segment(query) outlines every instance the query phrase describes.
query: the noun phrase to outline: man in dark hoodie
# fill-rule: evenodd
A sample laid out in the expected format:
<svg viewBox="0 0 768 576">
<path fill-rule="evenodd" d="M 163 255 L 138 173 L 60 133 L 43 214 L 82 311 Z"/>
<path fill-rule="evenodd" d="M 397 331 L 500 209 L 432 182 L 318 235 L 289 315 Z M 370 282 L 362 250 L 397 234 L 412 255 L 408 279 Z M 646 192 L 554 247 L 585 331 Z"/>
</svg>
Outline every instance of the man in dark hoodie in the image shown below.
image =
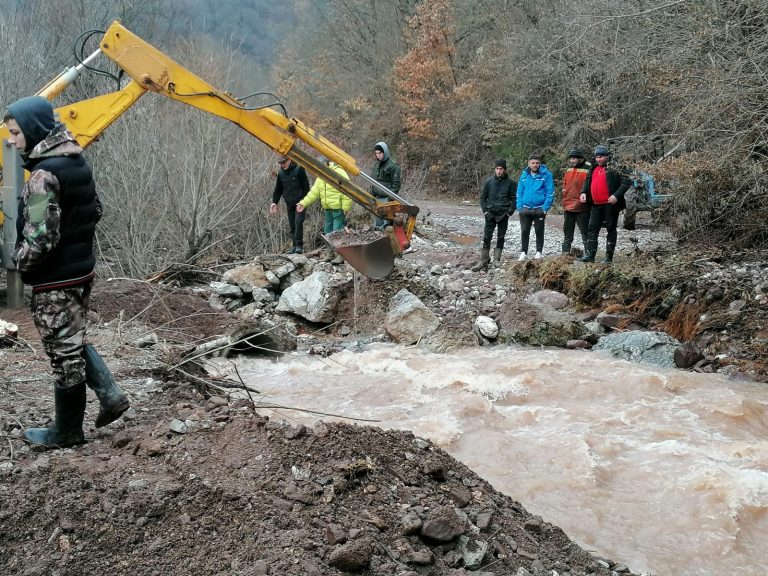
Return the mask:
<svg viewBox="0 0 768 576">
<path fill-rule="evenodd" d="M 45 98 L 34 96 L 21 99 L 9 106 L 4 118 L 10 136 L 8 142 L 19 151 L 25 167 L 31 174 L 19 200 L 16 249 L 13 255 L 24 283 L 32 287 L 31 309 L 45 352 L 49 356 L 54 376 L 55 422 L 48 428 L 31 428 L 24 431 L 25 439 L 33 444 L 50 447 L 71 446 L 85 442 L 82 427 L 86 404 L 86 384 L 96 392 L 102 406 L 95 426 L 103 426 L 120 417 L 129 407 L 128 399 L 116 385 L 106 366 L 93 347 L 84 343 L 90 291 L 95 272 L 93 245 L 96 225 L 102 213 L 91 170 L 73 136 L 55 119 L 52 106 Z"/>
<path fill-rule="evenodd" d="M 401 170 L 399 166 L 391 157 L 387 144 L 384 141 L 376 143 L 374 147 L 374 153 L 376 160 L 372 170 L 371 176 L 378 182 L 394 193 L 399 195 L 401 187 Z M 391 222 L 374 215 L 375 229 L 382 230 Z M 376 197 L 386 202 L 391 199 L 375 187 L 371 187 L 370 191 Z"/>
<path fill-rule="evenodd" d="M 304 240 L 303 235 L 303 228 L 306 214 L 302 212 L 297 212 L 297 204 L 306 196 L 310 189 L 308 178 L 304 168 L 295 164 L 287 157 L 281 157 L 278 162 L 280 169 L 277 175 L 269 213 L 276 214 L 278 210 L 278 204 L 281 197 L 285 200 L 289 225 L 289 233 L 292 243 L 289 253 L 303 253 Z"/>
<path fill-rule="evenodd" d="M 494 264 L 500 263 L 501 254 L 503 250 L 509 218 L 515 211 L 517 183 L 508 176 L 506 159 L 498 159 L 495 163 L 494 175 L 488 178 L 485 182 L 480 195 L 480 204 L 485 220 L 483 243 L 480 256 L 480 261 L 471 269 L 476 271 L 486 268 L 490 262 L 490 247 L 494 230 L 498 228 L 497 233 L 496 246 L 494 250 Z"/>
</svg>

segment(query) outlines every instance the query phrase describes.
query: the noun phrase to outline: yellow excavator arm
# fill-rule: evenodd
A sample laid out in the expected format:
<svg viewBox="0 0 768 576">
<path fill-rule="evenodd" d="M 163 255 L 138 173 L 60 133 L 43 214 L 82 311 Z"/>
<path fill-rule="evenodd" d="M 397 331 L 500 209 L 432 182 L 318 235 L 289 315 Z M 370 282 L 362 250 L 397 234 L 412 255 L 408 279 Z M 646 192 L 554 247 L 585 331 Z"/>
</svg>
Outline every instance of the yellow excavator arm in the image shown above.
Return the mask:
<svg viewBox="0 0 768 576">
<path fill-rule="evenodd" d="M 394 267 L 394 257 L 410 245 L 419 209 L 360 171 L 355 159 L 297 119 L 288 117 L 269 107 L 251 108 L 227 93 L 218 90 L 124 27 L 117 21 L 110 26 L 101 40 L 100 51 L 119 66 L 131 80 L 125 87 L 118 91 L 57 108 L 59 116 L 83 147 L 87 146 L 146 92 L 152 92 L 231 121 L 279 154 L 288 157 L 317 177 L 322 178 L 370 212 L 393 223 L 384 236 L 369 242 L 345 241 L 336 248 L 349 263 L 366 276 L 380 278 L 386 276 Z M 339 175 L 315 155 L 324 157 L 341 166 L 351 177 L 360 177 L 390 200 L 382 202 L 365 188 Z M 38 93 L 50 99 L 59 94 L 75 77 L 74 68 L 65 72 Z M 300 141 L 316 153 L 312 155 L 300 146 Z M 5 127 L 0 125 L 0 137 L 7 138 Z"/>
</svg>

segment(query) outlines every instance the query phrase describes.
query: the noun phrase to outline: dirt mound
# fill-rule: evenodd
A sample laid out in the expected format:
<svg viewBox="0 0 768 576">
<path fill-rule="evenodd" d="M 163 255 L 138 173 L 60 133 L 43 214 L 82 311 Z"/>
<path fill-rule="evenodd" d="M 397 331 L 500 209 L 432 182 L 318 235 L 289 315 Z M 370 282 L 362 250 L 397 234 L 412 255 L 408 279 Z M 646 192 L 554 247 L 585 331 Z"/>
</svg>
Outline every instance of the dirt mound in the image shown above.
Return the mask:
<svg viewBox="0 0 768 576">
<path fill-rule="evenodd" d="M 427 441 L 406 433 L 347 425 L 319 425 L 313 430 L 273 422 L 244 404 L 231 405 L 217 397 L 202 405 L 190 401 L 191 390 L 179 387 L 163 395 L 170 403 L 136 419 L 127 429 L 103 432 L 82 448 L 27 456 L 12 470 L 7 469 L 0 490 L 0 563 L 8 574 L 113 575 L 176 574 L 245 575 L 270 574 L 332 575 L 355 571 L 364 574 L 464 574 L 463 565 L 492 574 L 516 574 L 520 566 L 532 571 L 543 568 L 578 574 L 610 574 L 609 566 L 579 548 L 559 529 L 527 514 L 524 509 Z"/>
<path fill-rule="evenodd" d="M 111 322 L 118 319 L 121 323 L 134 321 L 152 327 L 160 337 L 170 342 L 187 342 L 208 337 L 225 332 L 227 327 L 236 324 L 236 319 L 226 312 L 215 310 L 207 302 L 208 292 L 195 292 L 187 288 L 158 285 L 140 281 L 124 280 L 96 281 L 91 296 L 91 310 L 98 315 L 100 322 Z"/>
</svg>

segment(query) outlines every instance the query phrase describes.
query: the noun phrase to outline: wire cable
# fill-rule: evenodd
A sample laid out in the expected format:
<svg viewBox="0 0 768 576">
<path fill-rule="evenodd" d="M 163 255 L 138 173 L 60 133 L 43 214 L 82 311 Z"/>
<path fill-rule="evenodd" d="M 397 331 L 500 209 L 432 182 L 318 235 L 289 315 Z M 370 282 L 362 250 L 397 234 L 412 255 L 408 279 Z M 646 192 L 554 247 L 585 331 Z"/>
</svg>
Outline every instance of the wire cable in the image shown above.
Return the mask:
<svg viewBox="0 0 768 576">
<path fill-rule="evenodd" d="M 243 98 L 234 98 L 239 101 L 246 99 L 256 95 L 261 95 L 263 94 L 272 96 L 276 98 L 275 102 L 259 106 L 253 106 L 251 107 L 243 105 L 239 106 L 234 106 L 230 101 L 219 94 L 219 93 L 211 91 L 203 92 L 181 93 L 175 90 L 175 83 L 169 83 L 168 90 L 176 96 L 185 97 L 205 96 L 218 98 L 218 99 L 227 104 L 242 110 L 250 111 L 268 108 L 276 106 L 280 107 L 284 116 L 288 117 L 287 111 L 282 102 L 280 102 L 274 94 L 267 92 L 254 93 Z"/>
<path fill-rule="evenodd" d="M 106 31 L 97 29 L 91 29 L 80 34 L 74 42 L 73 48 L 74 56 L 78 63 L 88 70 L 98 75 L 104 76 L 113 79 L 117 84 L 119 90 L 121 72 L 120 76 L 84 63 L 85 55 L 85 45 L 91 37 L 97 34 L 103 35 Z M 78 42 L 79 46 L 79 54 L 78 51 Z"/>
</svg>

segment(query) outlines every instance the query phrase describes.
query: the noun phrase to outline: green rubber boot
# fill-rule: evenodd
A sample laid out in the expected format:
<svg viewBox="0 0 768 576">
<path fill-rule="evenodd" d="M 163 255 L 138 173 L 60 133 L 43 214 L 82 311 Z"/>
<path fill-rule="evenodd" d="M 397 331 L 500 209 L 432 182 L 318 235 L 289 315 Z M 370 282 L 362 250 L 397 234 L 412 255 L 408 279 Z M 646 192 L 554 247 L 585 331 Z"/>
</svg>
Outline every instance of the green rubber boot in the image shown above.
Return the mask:
<svg viewBox="0 0 768 576">
<path fill-rule="evenodd" d="M 24 431 L 25 439 L 35 445 L 47 448 L 65 448 L 85 443 L 82 425 L 85 413 L 86 399 L 86 384 L 82 382 L 72 387 L 64 388 L 54 387 L 55 409 L 55 422 L 53 426 L 45 428 L 31 428 Z"/>
<path fill-rule="evenodd" d="M 86 363 L 86 384 L 94 391 L 100 402 L 100 411 L 95 421 L 95 427 L 100 428 L 116 420 L 129 409 L 130 405 L 128 398 L 115 382 L 111 373 L 103 360 L 92 345 L 86 344 L 83 349 L 82 355 Z"/>
</svg>

